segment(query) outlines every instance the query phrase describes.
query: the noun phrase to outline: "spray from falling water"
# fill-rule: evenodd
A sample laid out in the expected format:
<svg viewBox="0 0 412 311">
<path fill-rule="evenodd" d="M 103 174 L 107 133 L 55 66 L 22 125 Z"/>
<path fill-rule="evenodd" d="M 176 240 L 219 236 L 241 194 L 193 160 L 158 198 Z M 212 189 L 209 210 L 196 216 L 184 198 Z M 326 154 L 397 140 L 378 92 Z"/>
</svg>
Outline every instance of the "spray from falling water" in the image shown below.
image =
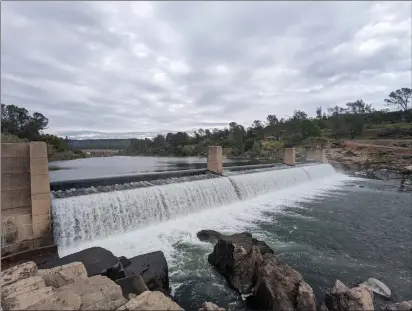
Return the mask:
<svg viewBox="0 0 412 311">
<path fill-rule="evenodd" d="M 92 194 L 54 199 L 52 208 L 55 240 L 59 246 L 68 246 L 105 237 L 116 234 L 120 234 L 152 224 L 190 214 L 208 208 L 216 207 L 288 187 L 317 180 L 336 174 L 333 168 L 327 164 L 316 165 L 278 170 L 270 170 L 263 172 L 202 180 L 119 191 Z"/>
</svg>

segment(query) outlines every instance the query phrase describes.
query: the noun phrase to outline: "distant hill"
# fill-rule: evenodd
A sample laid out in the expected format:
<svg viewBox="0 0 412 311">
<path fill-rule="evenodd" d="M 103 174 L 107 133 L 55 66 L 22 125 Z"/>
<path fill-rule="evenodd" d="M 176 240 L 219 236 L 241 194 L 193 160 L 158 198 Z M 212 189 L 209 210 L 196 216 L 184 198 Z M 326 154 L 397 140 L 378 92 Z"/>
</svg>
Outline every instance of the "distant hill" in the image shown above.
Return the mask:
<svg viewBox="0 0 412 311">
<path fill-rule="evenodd" d="M 88 139 L 78 140 L 68 139 L 67 141 L 70 146 L 71 147 L 75 149 L 115 149 L 120 150 L 124 149 L 128 147 L 130 143 L 130 139 Z"/>
</svg>

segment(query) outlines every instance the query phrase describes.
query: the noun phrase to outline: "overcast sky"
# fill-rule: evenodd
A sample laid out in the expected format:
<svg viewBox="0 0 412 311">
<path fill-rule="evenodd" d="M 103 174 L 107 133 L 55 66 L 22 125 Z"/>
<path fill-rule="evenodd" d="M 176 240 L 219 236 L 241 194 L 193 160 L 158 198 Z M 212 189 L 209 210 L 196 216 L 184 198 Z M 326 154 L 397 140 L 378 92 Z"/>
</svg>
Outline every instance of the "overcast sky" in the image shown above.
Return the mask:
<svg viewBox="0 0 412 311">
<path fill-rule="evenodd" d="M 268 114 L 276 114 L 279 118 L 292 115 L 294 109 L 303 109 L 313 116 L 317 106 L 326 107 L 361 98 L 379 108 L 383 107 L 383 100 L 392 90 L 411 86 L 411 18 L 412 10 L 410 2 L 255 2 L 89 2 L 83 1 L 59 2 L 45 1 L 1 2 L 1 99 L 3 103 L 23 106 L 32 112 L 37 111 L 49 118 L 49 132 L 62 134 L 69 131 L 142 132 L 220 127 L 234 121 L 247 126 L 257 119 L 264 120 Z"/>
</svg>

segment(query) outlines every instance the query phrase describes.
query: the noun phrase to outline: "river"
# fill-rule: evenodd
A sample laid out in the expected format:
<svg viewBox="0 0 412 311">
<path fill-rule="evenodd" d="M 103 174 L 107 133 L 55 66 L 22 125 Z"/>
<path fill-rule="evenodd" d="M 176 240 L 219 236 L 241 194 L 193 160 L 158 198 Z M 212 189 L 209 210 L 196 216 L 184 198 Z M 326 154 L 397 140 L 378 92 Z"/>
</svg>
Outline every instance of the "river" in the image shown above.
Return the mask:
<svg viewBox="0 0 412 311">
<path fill-rule="evenodd" d="M 278 170 L 266 170 L 250 174 L 239 173 L 228 177 L 194 181 L 143 188 L 92 194 L 53 200 L 53 213 L 59 232 L 55 232 L 61 256 L 92 246 L 101 246 L 110 250 L 116 255 L 130 257 L 152 251 L 162 250 L 168 260 L 172 291 L 178 302 L 186 310 L 197 310 L 203 301 L 212 301 L 229 310 L 245 310 L 244 304 L 237 293 L 228 287 L 226 281 L 207 263 L 207 256 L 213 249 L 213 245 L 197 240 L 196 233 L 201 229 L 213 229 L 225 233 L 248 231 L 258 238 L 267 242 L 283 262 L 298 270 L 312 287 L 319 301 L 323 299 L 324 292 L 338 279 L 349 285 L 353 285 L 371 277 L 379 279 L 391 288 L 396 300 L 411 300 L 412 274 L 412 200 L 411 193 L 398 191 L 393 183 L 347 176 L 336 172 L 328 165 Z"/>
<path fill-rule="evenodd" d="M 122 175 L 137 173 L 167 171 L 206 168 L 207 159 L 203 157 L 167 157 L 135 156 L 115 156 L 111 157 L 96 157 L 63 161 L 52 162 L 48 165 L 56 170 L 50 171 L 50 181 L 68 180 L 99 177 Z M 223 159 L 224 166 L 251 164 L 258 164 L 263 162 L 252 160 Z"/>
</svg>

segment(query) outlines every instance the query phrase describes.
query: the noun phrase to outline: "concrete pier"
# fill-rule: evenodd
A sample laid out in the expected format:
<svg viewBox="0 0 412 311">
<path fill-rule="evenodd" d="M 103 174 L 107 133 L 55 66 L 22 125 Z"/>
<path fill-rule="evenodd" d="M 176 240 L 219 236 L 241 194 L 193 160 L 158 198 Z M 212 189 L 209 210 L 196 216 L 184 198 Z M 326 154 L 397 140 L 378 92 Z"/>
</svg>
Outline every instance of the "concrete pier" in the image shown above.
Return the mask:
<svg viewBox="0 0 412 311">
<path fill-rule="evenodd" d="M 222 175 L 223 170 L 222 159 L 222 147 L 220 146 L 211 146 L 208 148 L 207 165 L 207 169 L 211 172 L 220 175 Z"/>
<path fill-rule="evenodd" d="M 296 155 L 295 148 L 293 147 L 291 148 L 284 148 L 284 157 L 283 162 L 284 164 L 294 166 L 296 163 Z"/>
<path fill-rule="evenodd" d="M 45 142 L 33 142 L 29 143 L 7 143 L 1 144 L 1 222 L 2 226 L 1 231 L 2 237 L 1 244 L 2 256 L 13 254 L 18 252 L 52 244 L 50 207 L 51 209 L 50 187 L 48 169 L 47 147 Z"/>
<path fill-rule="evenodd" d="M 309 161 L 316 161 L 324 163 L 328 163 L 326 155 L 326 150 L 324 149 L 316 148 L 318 149 L 311 150 L 307 150 L 306 156 L 306 160 Z"/>
</svg>

